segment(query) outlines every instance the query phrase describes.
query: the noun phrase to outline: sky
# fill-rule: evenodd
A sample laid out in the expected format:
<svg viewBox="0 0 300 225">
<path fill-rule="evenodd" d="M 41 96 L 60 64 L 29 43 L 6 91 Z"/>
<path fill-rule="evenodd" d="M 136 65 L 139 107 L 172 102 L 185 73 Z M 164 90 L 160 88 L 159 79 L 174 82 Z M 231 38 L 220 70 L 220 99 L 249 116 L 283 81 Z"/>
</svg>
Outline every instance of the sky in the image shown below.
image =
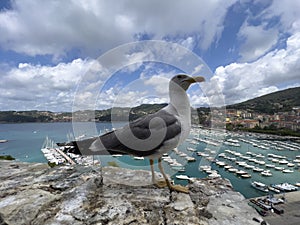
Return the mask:
<svg viewBox="0 0 300 225">
<path fill-rule="evenodd" d="M 177 73 L 186 73 L 195 76 L 200 75 L 205 77 L 206 82 L 191 87 L 188 92 L 192 107 L 226 105 L 240 102 L 279 90 L 300 86 L 300 0 L 226 0 L 214 0 L 210 1 L 198 0 L 163 0 L 142 1 L 138 0 L 109 1 L 99 0 L 51 0 L 47 1 L 31 0 L 0 0 L 0 110 L 46 110 L 58 112 L 82 109 L 104 109 L 116 106 L 131 107 L 146 103 L 164 103 L 169 101 L 168 92 L 168 80 Z"/>
</svg>

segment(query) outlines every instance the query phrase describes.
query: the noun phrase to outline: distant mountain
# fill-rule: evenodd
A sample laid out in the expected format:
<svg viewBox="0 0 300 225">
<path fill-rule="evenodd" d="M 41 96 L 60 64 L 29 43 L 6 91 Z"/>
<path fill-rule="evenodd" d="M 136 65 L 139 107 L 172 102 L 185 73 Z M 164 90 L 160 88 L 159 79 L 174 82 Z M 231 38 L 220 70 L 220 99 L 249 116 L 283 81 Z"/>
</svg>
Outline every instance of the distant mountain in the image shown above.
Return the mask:
<svg viewBox="0 0 300 225">
<path fill-rule="evenodd" d="M 300 87 L 292 88 L 276 92 L 259 97 L 240 103 L 226 106 L 227 109 L 241 109 L 253 111 L 261 113 L 273 114 L 274 112 L 285 111 L 290 111 L 293 107 L 300 106 Z M 128 107 L 124 108 L 117 108 L 91 111 L 87 110 L 79 113 L 78 121 L 86 121 L 84 116 L 81 119 L 80 115 L 87 113 L 93 113 L 95 116 L 95 121 L 111 121 L 112 117 L 116 121 L 127 121 L 129 116 L 129 120 L 134 120 L 144 115 L 153 113 L 166 106 L 168 104 L 143 104 L 139 106 L 131 108 Z M 57 113 L 46 111 L 41 111 L 33 110 L 31 111 L 0 111 L 0 123 L 40 122 L 51 122 L 72 121 L 72 113 L 70 112 Z M 195 110 L 198 119 L 203 118 L 198 121 L 203 121 L 208 118 L 205 114 L 209 114 L 210 108 L 201 107 Z"/>
<path fill-rule="evenodd" d="M 240 109 L 249 110 L 262 113 L 272 114 L 276 112 L 283 111 L 290 111 L 294 107 L 300 106 L 300 87 L 295 87 L 297 88 L 290 88 L 285 90 L 279 91 L 262 96 L 240 103 L 227 106 L 227 109 Z"/>
</svg>

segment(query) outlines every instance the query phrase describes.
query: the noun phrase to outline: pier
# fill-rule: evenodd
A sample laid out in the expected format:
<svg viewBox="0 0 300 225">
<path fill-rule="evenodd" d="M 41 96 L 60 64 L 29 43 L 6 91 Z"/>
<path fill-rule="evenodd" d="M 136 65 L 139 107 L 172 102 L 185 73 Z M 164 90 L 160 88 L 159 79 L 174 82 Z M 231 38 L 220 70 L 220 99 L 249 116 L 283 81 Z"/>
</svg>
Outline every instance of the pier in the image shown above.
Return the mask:
<svg viewBox="0 0 300 225">
<path fill-rule="evenodd" d="M 73 160 L 62 151 L 58 148 L 55 148 L 56 151 L 60 154 L 72 165 L 76 164 Z"/>
<path fill-rule="evenodd" d="M 284 195 L 285 201 L 283 204 L 278 205 L 279 208 L 284 210 L 284 213 L 280 214 L 278 214 L 274 212 L 268 211 L 268 215 L 264 217 L 264 220 L 270 225 L 299 225 L 300 223 L 300 191 L 293 191 L 295 192 L 290 192 L 283 194 L 277 194 L 273 196 L 276 198 L 282 198 Z M 267 197 L 265 196 L 257 198 L 253 198 L 257 200 L 257 199 L 261 198 L 262 199 Z"/>
</svg>

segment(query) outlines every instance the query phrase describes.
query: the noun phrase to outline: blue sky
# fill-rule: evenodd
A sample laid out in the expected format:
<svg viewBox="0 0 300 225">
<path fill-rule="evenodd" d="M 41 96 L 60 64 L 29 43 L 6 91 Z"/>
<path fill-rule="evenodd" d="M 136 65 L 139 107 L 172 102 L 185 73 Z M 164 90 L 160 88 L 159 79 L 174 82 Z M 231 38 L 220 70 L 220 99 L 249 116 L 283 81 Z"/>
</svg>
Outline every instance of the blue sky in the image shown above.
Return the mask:
<svg viewBox="0 0 300 225">
<path fill-rule="evenodd" d="M 102 109 L 118 105 L 123 106 L 133 106 L 143 103 L 168 102 L 167 80 L 179 72 L 190 72 L 194 71 L 194 75 L 204 75 L 207 81 L 199 86 L 195 85 L 188 92 L 193 107 L 236 103 L 261 95 L 291 87 L 300 86 L 300 16 L 297 10 L 300 6 L 300 0 L 269 0 L 261 1 L 255 0 L 201 1 L 195 0 L 161 1 L 157 0 L 149 1 L 130 0 L 118 1 L 90 1 L 80 0 L 74 1 L 0 0 L 0 74 L 1 78 L 0 89 L 0 110 L 32 110 L 71 111 L 74 105 L 84 108 L 93 108 Z M 196 56 L 200 59 L 193 59 L 196 64 L 203 60 L 203 67 L 198 67 L 188 61 Z M 142 43 L 149 40 L 157 42 L 151 47 Z M 132 47 L 126 53 L 121 49 L 127 44 Z M 176 44 L 173 50 L 168 49 L 172 43 Z"/>
</svg>

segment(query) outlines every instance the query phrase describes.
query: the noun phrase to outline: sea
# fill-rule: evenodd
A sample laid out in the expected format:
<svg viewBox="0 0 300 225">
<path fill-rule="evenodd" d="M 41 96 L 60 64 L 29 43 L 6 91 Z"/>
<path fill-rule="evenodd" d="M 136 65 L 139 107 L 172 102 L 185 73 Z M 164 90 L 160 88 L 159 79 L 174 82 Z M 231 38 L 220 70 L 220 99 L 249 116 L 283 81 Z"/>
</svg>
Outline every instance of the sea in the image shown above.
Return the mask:
<svg viewBox="0 0 300 225">
<path fill-rule="evenodd" d="M 265 157 L 259 159 L 264 161 L 268 164 L 274 164 L 277 166 L 283 166 L 269 161 L 268 153 L 286 157 L 290 163 L 300 155 L 300 144 L 289 141 L 269 141 L 263 140 L 267 136 L 248 133 L 239 133 L 220 131 L 216 131 L 198 128 L 193 128 L 189 138 L 177 149 L 196 159 L 194 162 L 189 162 L 170 149 L 169 155 L 185 166 L 185 172 L 181 172 L 172 168 L 167 162 L 163 162 L 165 171 L 174 179 L 175 183 L 186 184 L 188 181 L 176 179 L 176 175 L 186 175 L 190 177 L 204 178 L 209 175 L 200 168 L 203 166 L 209 165 L 220 174 L 224 178 L 229 179 L 232 184 L 234 189 L 242 194 L 246 198 L 251 198 L 264 195 L 266 194 L 252 187 L 250 182 L 258 181 L 268 185 L 286 182 L 293 184 L 300 182 L 300 173 L 299 166 L 289 167 L 294 172 L 290 173 L 284 173 L 273 168 L 266 168 L 265 165 L 259 165 L 259 167 L 270 170 L 273 176 L 267 177 L 262 175 L 251 170 L 247 170 L 238 166 L 234 163 L 219 157 L 219 153 L 226 153 L 229 157 L 228 150 L 246 155 L 250 152 L 257 155 L 260 154 Z M 69 122 L 59 122 L 55 123 L 29 123 L 7 124 L 0 124 L 0 140 L 9 140 L 4 143 L 0 143 L 0 155 L 12 155 L 17 161 L 28 162 L 48 163 L 41 150 L 46 138 L 53 141 L 53 143 L 61 142 L 65 142 L 79 136 L 84 138 L 104 133 L 112 129 L 112 124 L 104 122 L 100 123 L 93 123 L 93 122 L 73 124 Z M 96 159 L 104 166 L 114 164 L 121 167 L 135 169 L 150 170 L 148 159 L 136 159 L 130 156 L 123 156 L 119 157 L 109 156 L 96 156 Z M 209 160 L 198 155 L 197 152 L 209 153 L 211 158 L 215 160 L 221 160 L 238 168 L 247 171 L 252 177 L 247 179 L 242 178 Z M 114 123 L 114 128 L 122 127 L 124 123 Z M 238 147 L 227 143 L 232 140 L 236 140 L 229 143 L 238 143 Z M 261 148 L 262 144 L 266 148 Z M 291 149 L 287 147 L 296 147 Z M 155 164 L 156 172 L 158 170 Z M 187 150 L 194 149 L 194 151 Z M 241 161 L 244 159 L 237 159 Z"/>
</svg>

